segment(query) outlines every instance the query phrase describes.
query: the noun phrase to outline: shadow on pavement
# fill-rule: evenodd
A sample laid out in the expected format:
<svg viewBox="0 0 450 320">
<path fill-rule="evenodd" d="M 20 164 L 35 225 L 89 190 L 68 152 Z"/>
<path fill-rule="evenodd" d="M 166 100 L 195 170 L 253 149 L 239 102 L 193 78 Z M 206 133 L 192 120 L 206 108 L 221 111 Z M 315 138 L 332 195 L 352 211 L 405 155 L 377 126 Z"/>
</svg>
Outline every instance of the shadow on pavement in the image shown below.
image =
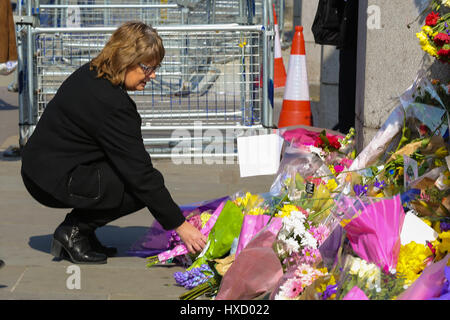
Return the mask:
<svg viewBox="0 0 450 320">
<path fill-rule="evenodd" d="M 124 227 L 120 227 L 112 225 L 107 225 L 97 230 L 96 233 L 98 238 L 103 245 L 116 247 L 118 250 L 116 257 L 128 257 L 127 250 L 137 241 L 142 238 L 147 231 L 149 227 L 138 226 Z M 45 235 L 31 236 L 28 243 L 31 248 L 50 254 L 51 243 L 53 234 L 49 234 Z"/>
</svg>

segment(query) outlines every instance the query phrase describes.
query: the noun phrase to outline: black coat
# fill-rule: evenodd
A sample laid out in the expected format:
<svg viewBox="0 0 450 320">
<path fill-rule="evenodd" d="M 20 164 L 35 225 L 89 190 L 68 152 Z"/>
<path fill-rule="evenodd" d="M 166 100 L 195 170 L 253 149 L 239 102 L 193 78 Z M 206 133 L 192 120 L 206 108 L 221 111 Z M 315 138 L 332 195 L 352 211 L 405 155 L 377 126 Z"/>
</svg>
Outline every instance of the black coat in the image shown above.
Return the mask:
<svg viewBox="0 0 450 320">
<path fill-rule="evenodd" d="M 177 228 L 185 219 L 178 205 L 174 202 L 164 183 L 163 175 L 153 167 L 150 156 L 144 147 L 141 129 L 141 119 L 134 102 L 121 86 L 113 86 L 109 80 L 102 78 L 96 78 L 96 70 L 89 70 L 89 64 L 85 64 L 65 80 L 54 97 L 47 105 L 34 131 L 22 151 L 22 172 L 36 184 L 55 198 L 73 208 L 104 209 L 119 207 L 125 189 L 145 204 L 156 219 L 167 230 Z"/>
</svg>

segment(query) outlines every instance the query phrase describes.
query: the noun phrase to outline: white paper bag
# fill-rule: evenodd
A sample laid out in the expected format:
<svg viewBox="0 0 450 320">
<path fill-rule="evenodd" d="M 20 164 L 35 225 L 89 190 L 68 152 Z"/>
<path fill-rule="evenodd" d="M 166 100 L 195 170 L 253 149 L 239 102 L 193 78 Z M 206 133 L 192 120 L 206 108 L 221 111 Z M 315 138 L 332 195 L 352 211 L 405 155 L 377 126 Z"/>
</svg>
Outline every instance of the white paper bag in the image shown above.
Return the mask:
<svg viewBox="0 0 450 320">
<path fill-rule="evenodd" d="M 266 134 L 262 135 L 259 135 L 243 137 L 237 137 L 238 158 L 240 169 L 240 176 L 244 177 L 275 174 L 278 170 L 280 162 L 280 155 L 283 142 L 283 138 L 276 134 Z"/>
<path fill-rule="evenodd" d="M 418 217 L 411 212 L 407 212 L 405 218 L 400 236 L 401 245 L 405 245 L 413 241 L 419 244 L 426 244 L 426 241 L 433 241 L 437 238 L 438 234 L 434 230 Z"/>
</svg>

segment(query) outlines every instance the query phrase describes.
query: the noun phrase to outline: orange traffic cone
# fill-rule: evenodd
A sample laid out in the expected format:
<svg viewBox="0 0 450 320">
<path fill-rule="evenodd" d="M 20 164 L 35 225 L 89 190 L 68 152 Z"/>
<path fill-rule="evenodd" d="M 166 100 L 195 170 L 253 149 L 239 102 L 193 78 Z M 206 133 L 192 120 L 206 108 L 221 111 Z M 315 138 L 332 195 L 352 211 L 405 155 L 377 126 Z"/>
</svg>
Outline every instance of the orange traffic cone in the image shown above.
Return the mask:
<svg viewBox="0 0 450 320">
<path fill-rule="evenodd" d="M 274 25 L 275 33 L 274 56 L 274 88 L 284 87 L 286 82 L 286 72 L 282 57 L 279 30 L 275 8 L 275 6 L 273 3 Z"/>
<path fill-rule="evenodd" d="M 302 26 L 296 26 L 294 37 L 292 43 L 291 53 L 289 61 L 284 97 L 278 125 L 279 128 L 298 125 L 303 125 L 312 126 L 312 117 L 309 92 L 309 88 L 307 76 L 306 64 L 305 45 Z"/>
</svg>

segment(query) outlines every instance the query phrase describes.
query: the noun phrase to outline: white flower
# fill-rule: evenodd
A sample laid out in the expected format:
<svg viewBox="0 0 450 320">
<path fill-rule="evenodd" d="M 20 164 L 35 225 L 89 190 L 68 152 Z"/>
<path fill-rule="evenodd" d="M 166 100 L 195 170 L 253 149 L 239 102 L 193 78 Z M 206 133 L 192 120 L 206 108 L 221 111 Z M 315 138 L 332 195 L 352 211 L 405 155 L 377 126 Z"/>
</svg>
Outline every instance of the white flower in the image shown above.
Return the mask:
<svg viewBox="0 0 450 320">
<path fill-rule="evenodd" d="M 285 241 L 284 242 L 286 251 L 291 255 L 294 252 L 298 252 L 300 248 L 300 246 L 298 242 L 295 239 L 291 238 L 290 238 Z"/>
<path fill-rule="evenodd" d="M 310 247 L 316 249 L 317 247 L 317 241 L 313 236 L 313 235 L 308 232 L 305 232 L 303 235 L 302 239 L 301 237 L 301 245 L 304 247 Z"/>
<path fill-rule="evenodd" d="M 361 260 L 359 259 L 353 259 L 352 263 L 351 261 L 351 266 L 349 272 L 350 274 L 357 275 L 361 267 Z"/>
</svg>

